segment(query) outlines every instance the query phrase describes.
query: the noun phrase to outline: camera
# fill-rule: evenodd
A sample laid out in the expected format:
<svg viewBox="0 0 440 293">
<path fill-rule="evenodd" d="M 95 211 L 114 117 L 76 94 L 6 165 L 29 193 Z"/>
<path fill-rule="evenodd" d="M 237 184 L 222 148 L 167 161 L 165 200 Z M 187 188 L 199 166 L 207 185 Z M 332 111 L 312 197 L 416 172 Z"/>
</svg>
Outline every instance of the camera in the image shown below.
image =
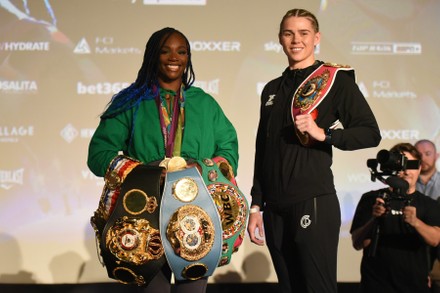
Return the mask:
<svg viewBox="0 0 440 293">
<path fill-rule="evenodd" d="M 396 175 L 398 172 L 407 170 L 408 169 L 418 169 L 420 165 L 420 160 L 408 160 L 406 156 L 399 152 L 393 152 L 383 149 L 378 152 L 375 159 L 371 159 L 367 160 L 367 166 L 373 169 L 377 172 L 377 166 L 380 165 L 380 170 L 382 171 L 382 175 Z"/>
<path fill-rule="evenodd" d="M 398 172 L 403 171 L 410 169 L 418 169 L 420 166 L 420 160 L 409 160 L 403 153 L 397 152 L 393 152 L 383 149 L 378 152 L 375 159 L 367 159 L 367 165 L 370 170 L 371 174 L 371 179 L 373 182 L 377 179 L 393 188 L 393 192 L 388 196 L 388 199 L 393 198 L 397 199 L 404 198 L 409 187 L 408 183 L 404 180 L 398 177 L 397 176 Z M 377 171 L 378 165 L 381 172 Z M 385 179 L 384 176 L 389 176 Z"/>
</svg>

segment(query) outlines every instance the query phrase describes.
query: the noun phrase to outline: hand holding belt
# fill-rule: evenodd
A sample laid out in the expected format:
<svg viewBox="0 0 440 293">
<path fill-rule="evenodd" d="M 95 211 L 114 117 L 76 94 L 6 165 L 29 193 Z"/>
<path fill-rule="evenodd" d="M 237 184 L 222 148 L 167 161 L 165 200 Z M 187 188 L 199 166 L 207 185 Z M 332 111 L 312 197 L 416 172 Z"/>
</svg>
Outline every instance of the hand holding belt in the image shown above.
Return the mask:
<svg viewBox="0 0 440 293">
<path fill-rule="evenodd" d="M 249 206 L 245 197 L 235 184 L 226 178 L 220 169 L 218 164 L 227 164 L 227 160 L 215 160 L 219 162 L 216 164 L 210 159 L 205 159 L 198 162 L 202 169 L 202 177 L 217 207 L 222 222 L 223 238 L 222 255 L 219 267 L 228 264 L 231 260 L 233 253 L 237 251 L 239 247 L 243 242 L 248 215 Z M 231 170 L 230 168 L 226 175 L 230 174 Z"/>
<path fill-rule="evenodd" d="M 212 275 L 218 264 L 221 255 L 222 237 L 221 221 L 214 203 L 196 167 L 186 169 L 167 173 L 165 183 L 160 213 L 160 232 L 163 242 L 166 257 L 169 265 L 174 273 L 176 280 L 196 280 L 200 278 Z"/>
<path fill-rule="evenodd" d="M 317 108 L 327 95 L 332 86 L 337 73 L 339 70 L 352 71 L 354 76 L 354 70 L 349 66 L 342 65 L 331 63 L 325 63 L 320 66 L 304 80 L 295 92 L 292 100 L 291 111 L 292 120 L 295 121 L 295 116 L 302 114 L 311 114 L 314 120 L 316 120 L 318 113 Z M 302 133 L 295 127 L 296 134 L 301 144 L 305 146 L 309 146 L 313 144 L 314 140 L 310 137 L 308 133 Z"/>
</svg>

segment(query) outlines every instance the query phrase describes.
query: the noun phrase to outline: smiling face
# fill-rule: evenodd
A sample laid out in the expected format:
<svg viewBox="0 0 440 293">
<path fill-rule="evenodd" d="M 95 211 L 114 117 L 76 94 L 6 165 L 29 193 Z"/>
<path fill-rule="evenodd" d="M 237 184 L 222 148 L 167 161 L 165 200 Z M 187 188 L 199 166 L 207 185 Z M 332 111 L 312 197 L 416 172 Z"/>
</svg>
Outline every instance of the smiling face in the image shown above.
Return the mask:
<svg viewBox="0 0 440 293">
<path fill-rule="evenodd" d="M 311 20 L 306 17 L 300 17 L 292 16 L 285 19 L 282 25 L 279 37 L 279 41 L 283 48 L 284 53 L 287 55 L 290 69 L 299 69 L 311 66 L 315 62 L 314 51 L 315 46 L 319 44 L 320 38 L 320 33 L 315 31 L 315 29 L 312 24 Z"/>
<path fill-rule="evenodd" d="M 173 90 L 177 92 L 182 84 L 182 77 L 187 67 L 188 61 L 188 48 L 184 37 L 178 32 L 173 32 L 168 38 L 163 45 L 160 52 L 159 58 L 158 77 L 161 88 Z"/>
</svg>

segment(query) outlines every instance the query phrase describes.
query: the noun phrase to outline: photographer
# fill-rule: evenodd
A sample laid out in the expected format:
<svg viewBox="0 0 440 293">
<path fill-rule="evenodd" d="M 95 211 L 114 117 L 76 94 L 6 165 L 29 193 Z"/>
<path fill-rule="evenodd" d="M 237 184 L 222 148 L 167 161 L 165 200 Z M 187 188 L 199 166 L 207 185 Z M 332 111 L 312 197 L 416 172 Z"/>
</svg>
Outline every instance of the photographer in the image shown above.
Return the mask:
<svg viewBox="0 0 440 293">
<path fill-rule="evenodd" d="M 361 279 L 360 292 L 413 293 L 429 292 L 429 265 L 426 253 L 427 246 L 437 246 L 440 241 L 440 207 L 439 203 L 416 190 L 416 184 L 420 171 L 419 163 L 416 168 L 406 168 L 406 164 L 400 164 L 401 168 L 396 167 L 390 175 L 386 181 L 391 187 L 364 193 L 356 209 L 350 232 L 352 236 L 353 245 L 356 250 L 364 249 L 361 266 Z M 408 143 L 400 143 L 391 148 L 389 154 L 401 154 L 403 161 L 410 160 L 417 163 L 422 158 L 414 146 Z"/>
</svg>

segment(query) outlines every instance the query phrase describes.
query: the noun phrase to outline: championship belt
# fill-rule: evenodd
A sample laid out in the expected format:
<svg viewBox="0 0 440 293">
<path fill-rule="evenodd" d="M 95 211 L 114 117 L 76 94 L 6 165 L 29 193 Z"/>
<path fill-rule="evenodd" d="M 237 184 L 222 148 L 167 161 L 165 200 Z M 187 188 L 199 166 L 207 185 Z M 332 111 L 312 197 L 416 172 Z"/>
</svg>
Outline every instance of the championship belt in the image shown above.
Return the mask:
<svg viewBox="0 0 440 293">
<path fill-rule="evenodd" d="M 353 79 L 354 77 L 354 69 L 349 66 L 335 64 L 333 63 L 325 63 L 320 66 L 302 82 L 294 94 L 292 101 L 291 110 L 292 118 L 294 122 L 296 116 L 300 114 L 311 114 L 314 120 L 318 117 L 317 109 L 316 109 L 326 96 L 330 90 L 332 86 L 337 73 L 340 70 L 349 71 L 353 71 Z M 312 140 L 308 133 L 302 133 L 295 127 L 296 134 L 301 144 L 305 146 L 308 146 L 312 144 Z"/>
<path fill-rule="evenodd" d="M 195 280 L 212 275 L 220 260 L 222 245 L 222 230 L 220 218 L 213 200 L 210 195 L 198 170 L 194 167 L 167 173 L 160 211 L 160 232 L 168 263 L 174 274 L 176 280 Z"/>
<path fill-rule="evenodd" d="M 219 167 L 227 160 L 217 160 L 217 163 L 210 159 L 205 159 L 197 162 L 202 168 L 202 177 L 215 203 L 222 222 L 223 238 L 222 255 L 218 266 L 222 266 L 230 263 L 233 253 L 238 250 L 244 239 L 249 208 L 247 200 L 243 194 L 235 184 L 231 183 L 231 180 L 224 176 L 225 173 L 228 178 L 232 170 L 226 172 L 222 167 L 221 171 Z"/>
<path fill-rule="evenodd" d="M 110 164 L 105 176 L 105 184 L 98 209 L 90 220 L 95 232 L 101 262 L 106 268 L 109 277 L 125 284 L 136 284 L 140 286 L 146 286 L 158 272 L 165 263 L 164 252 L 159 230 L 159 215 L 161 199 L 160 180 L 163 168 L 144 165 L 139 162 L 124 156 L 117 156 Z"/>
</svg>

